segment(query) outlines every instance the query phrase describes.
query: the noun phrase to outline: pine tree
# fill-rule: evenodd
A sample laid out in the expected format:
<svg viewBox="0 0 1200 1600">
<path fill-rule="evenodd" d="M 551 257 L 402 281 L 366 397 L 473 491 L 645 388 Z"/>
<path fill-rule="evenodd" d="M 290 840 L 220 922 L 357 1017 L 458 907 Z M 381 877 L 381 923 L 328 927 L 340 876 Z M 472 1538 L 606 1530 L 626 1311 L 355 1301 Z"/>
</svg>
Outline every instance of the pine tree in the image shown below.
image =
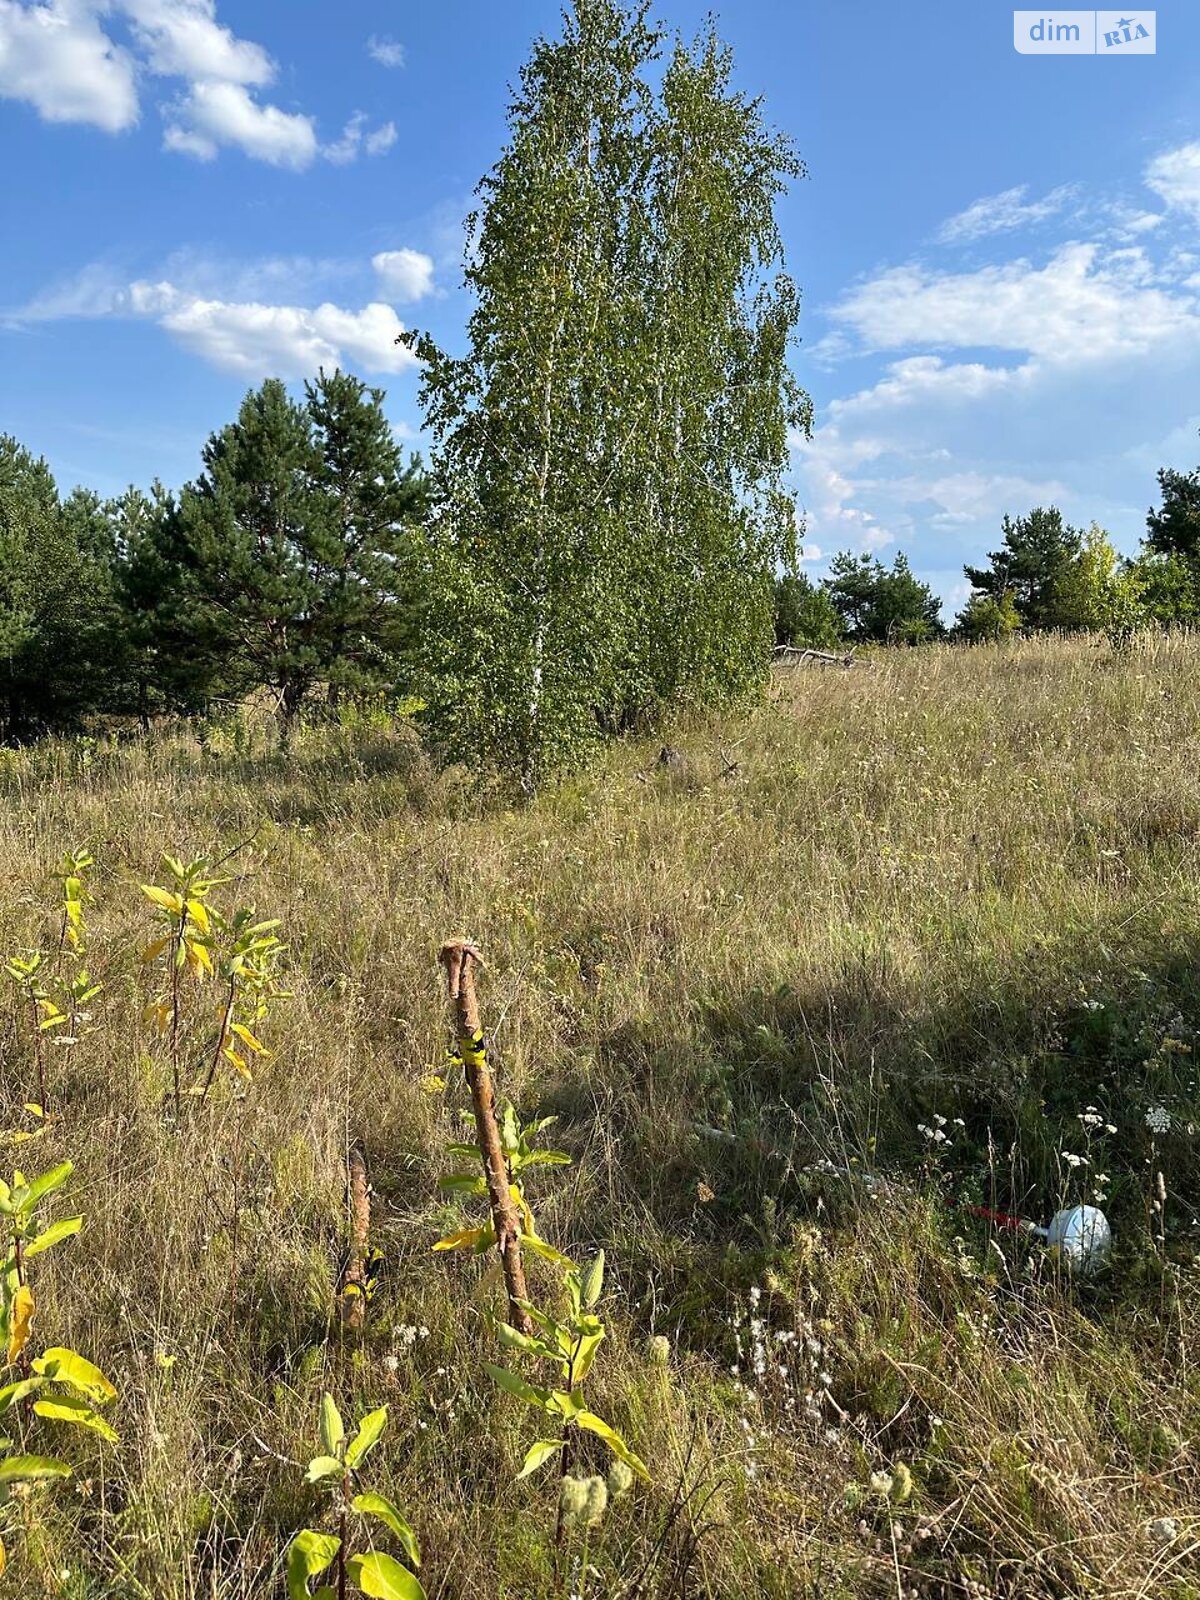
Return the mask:
<svg viewBox="0 0 1200 1600">
<path fill-rule="evenodd" d="M 95 499 L 77 491 L 62 505 L 50 469 L 9 437 L 0 435 L 0 734 L 6 742 L 25 741 L 47 731 L 78 729 L 90 712 L 107 708 L 109 652 L 115 635 L 116 615 L 110 566 L 104 556 Z"/>
<path fill-rule="evenodd" d="M 1024 626 L 1035 629 L 1058 627 L 1055 600 L 1056 587 L 1068 567 L 1079 556 L 1082 540 L 1080 531 L 1065 524 L 1058 508 L 1038 508 L 1015 520 L 1006 515 L 1002 522 L 1003 540 L 1001 549 L 988 554 L 988 568 L 964 567 L 965 576 L 977 592 L 998 599 L 1006 592 L 1011 593 Z"/>
<path fill-rule="evenodd" d="M 418 533 L 428 514 L 428 489 L 419 457 L 406 465 L 383 410 L 384 393 L 343 372 L 321 373 L 315 384 L 306 384 L 307 408 L 319 451 L 313 480 L 321 512 L 307 533 L 314 566 L 325 575 L 318 604 L 321 621 L 320 646 L 333 705 L 345 689 L 398 683 L 413 673 L 420 603 L 425 591 Z"/>
<path fill-rule="evenodd" d="M 382 409 L 383 394 L 342 373 L 321 373 L 300 404 L 274 379 L 247 395 L 236 420 L 211 437 L 202 454 L 204 471 L 175 501 L 165 500 L 139 521 L 126 564 L 125 591 L 132 614 L 145 620 L 138 639 L 158 668 L 158 687 L 177 709 L 199 710 L 217 696 L 237 699 L 262 686 L 274 692 L 285 738 L 307 696 L 320 685 L 335 696 L 347 687 L 395 683 L 403 650 L 411 649 L 418 570 L 417 522 L 424 510 L 424 480 L 418 461 L 405 468 Z"/>
</svg>

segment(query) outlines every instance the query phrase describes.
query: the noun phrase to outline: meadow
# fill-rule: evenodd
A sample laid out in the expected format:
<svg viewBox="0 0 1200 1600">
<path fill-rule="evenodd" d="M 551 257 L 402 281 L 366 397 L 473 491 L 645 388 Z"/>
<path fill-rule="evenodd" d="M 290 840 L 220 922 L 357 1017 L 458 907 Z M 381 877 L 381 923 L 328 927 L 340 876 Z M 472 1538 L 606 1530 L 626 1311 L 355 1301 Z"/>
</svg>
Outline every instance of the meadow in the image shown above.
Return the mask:
<svg viewBox="0 0 1200 1600">
<path fill-rule="evenodd" d="M 417 1530 L 429 1596 L 822 1600 L 1200 1596 L 1200 968 L 1200 640 L 1176 634 L 1117 649 L 1090 638 L 879 651 L 844 669 L 781 672 L 762 705 L 737 715 L 681 717 L 652 739 L 616 741 L 588 771 L 517 807 L 461 769 L 438 770 L 410 726 L 363 715 L 297 733 L 285 755 L 254 717 L 134 739 L 52 740 L 0 755 L 0 940 L 9 956 L 58 942 L 53 868 L 65 850 L 88 849 L 87 964 L 100 989 L 69 1047 L 46 1046 L 48 1130 L 6 1151 L 7 1168 L 76 1167 L 47 1214 L 84 1213 L 83 1232 L 38 1263 L 36 1340 L 81 1350 L 113 1378 L 115 1444 L 87 1433 L 71 1441 L 73 1478 L 12 1495 L 0 1514 L 9 1560 L 0 1595 L 227 1600 L 282 1595 L 288 1540 L 325 1516 L 321 1488 L 304 1482 L 324 1391 L 352 1418 L 386 1403 L 390 1422 L 371 1475 Z M 604 1249 L 606 1337 L 588 1395 L 650 1469 L 555 1560 L 556 1468 L 514 1482 L 536 1422 L 482 1367 L 503 1358 L 486 1316 L 504 1304 L 496 1255 L 433 1254 L 436 1239 L 479 1219 L 478 1201 L 441 1190 L 466 1107 L 437 952 L 456 933 L 483 949 L 480 1003 L 501 1090 L 574 1161 L 533 1171 L 527 1184 L 541 1234 L 581 1262 Z M 172 1104 L 169 1051 L 156 1026 L 155 908 L 139 885 L 163 883 L 162 853 L 226 861 L 212 902 L 281 921 L 287 996 L 272 1001 L 249 1082 L 223 1064 L 208 1100 Z M 967 1214 L 982 1203 L 1044 1223 L 1058 1207 L 1101 1196 L 1115 1233 L 1111 1262 L 1091 1279 L 1074 1276 L 1033 1241 Z M 341 1332 L 334 1295 L 347 1238 L 347 1155 L 365 1149 L 382 1267 L 360 1338 Z M 18 984 L 10 982 L 0 1059 L 6 1127 L 35 1132 L 36 1063 Z M 182 1044 L 191 1079 L 211 1052 L 213 987 L 186 971 Z M 559 1273 L 530 1256 L 531 1298 L 557 1304 Z M 607 1472 L 604 1444 L 586 1439 L 578 1470 Z"/>
</svg>

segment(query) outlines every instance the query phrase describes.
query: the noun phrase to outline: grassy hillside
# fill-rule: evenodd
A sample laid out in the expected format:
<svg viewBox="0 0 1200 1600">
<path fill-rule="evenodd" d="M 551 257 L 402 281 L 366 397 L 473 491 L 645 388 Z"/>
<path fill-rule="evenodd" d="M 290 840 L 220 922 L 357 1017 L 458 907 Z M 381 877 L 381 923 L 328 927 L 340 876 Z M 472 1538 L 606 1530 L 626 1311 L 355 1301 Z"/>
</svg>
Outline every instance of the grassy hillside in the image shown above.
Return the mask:
<svg viewBox="0 0 1200 1600">
<path fill-rule="evenodd" d="M 60 743 L 0 756 L 0 926 L 6 952 L 55 941 L 47 876 L 63 849 L 86 843 L 96 856 L 88 961 L 105 986 L 77 1046 L 49 1050 L 51 1132 L 8 1156 L 31 1173 L 69 1157 L 77 1173 L 47 1214 L 87 1213 L 81 1238 L 38 1261 L 36 1344 L 73 1344 L 114 1376 L 117 1448 L 86 1435 L 77 1479 L 0 1509 L 10 1562 L 0 1594 L 186 1600 L 280 1595 L 286 1541 L 322 1508 L 304 1479 L 323 1388 L 350 1414 L 387 1402 L 392 1421 L 373 1473 L 420 1533 L 428 1594 L 451 1597 L 1019 1596 L 1200 1596 L 1200 1095 L 1194 1051 L 1200 1032 L 1200 642 L 1172 639 L 1121 656 L 1088 642 L 885 653 L 846 672 L 797 671 L 746 719 L 681 723 L 668 732 L 683 761 L 658 765 L 659 742 L 614 746 L 605 765 L 522 810 L 505 809 L 460 773 L 436 774 L 407 733 L 369 727 L 305 734 L 285 760 L 251 727 L 126 747 Z M 575 1160 L 530 1181 L 541 1233 L 578 1258 L 608 1252 L 607 1336 L 588 1395 L 649 1463 L 655 1483 L 618 1499 L 554 1578 L 555 1467 L 513 1483 L 539 1419 L 481 1370 L 500 1355 L 484 1316 L 503 1304 L 495 1259 L 431 1255 L 431 1242 L 481 1212 L 438 1191 L 466 1097 L 456 1074 L 436 1093 L 450 1033 L 438 945 L 454 932 L 477 939 L 489 962 L 480 990 L 503 1086 L 525 1116 L 557 1114 L 554 1138 Z M 263 1025 L 271 1059 L 174 1120 L 166 1048 L 144 1016 L 156 969 L 139 961 L 154 915 L 137 884 L 160 880 L 159 852 L 220 857 L 244 840 L 214 898 L 284 919 L 291 994 Z M 345 1236 L 345 1159 L 352 1140 L 367 1148 L 384 1272 L 359 1349 L 337 1338 L 332 1291 Z M 1112 1266 L 1092 1282 L 1072 1281 L 1034 1244 L 965 1215 L 961 1202 L 990 1203 L 1037 1220 L 1099 1191 L 1115 1230 Z M 13 985 L 2 1041 L 8 1124 L 35 1087 L 29 1031 Z M 187 1060 L 203 1056 L 216 996 L 189 980 Z M 555 1304 L 557 1274 L 533 1262 L 534 1294 Z M 579 1467 L 604 1472 L 604 1446 L 591 1439 Z"/>
</svg>

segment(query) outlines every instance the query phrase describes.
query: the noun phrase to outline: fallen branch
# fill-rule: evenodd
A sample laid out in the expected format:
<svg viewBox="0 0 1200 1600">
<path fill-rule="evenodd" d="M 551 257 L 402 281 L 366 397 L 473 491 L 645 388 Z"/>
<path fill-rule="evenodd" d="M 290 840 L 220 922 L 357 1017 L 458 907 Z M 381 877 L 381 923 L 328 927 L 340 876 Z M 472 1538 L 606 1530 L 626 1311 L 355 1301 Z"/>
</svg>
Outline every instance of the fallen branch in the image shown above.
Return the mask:
<svg viewBox="0 0 1200 1600">
<path fill-rule="evenodd" d="M 803 647 L 782 645 L 776 647 L 773 654 L 777 663 L 783 665 L 796 666 L 806 661 L 814 661 L 823 665 L 837 665 L 847 669 L 856 663 L 853 653 L 840 654 Z"/>
</svg>

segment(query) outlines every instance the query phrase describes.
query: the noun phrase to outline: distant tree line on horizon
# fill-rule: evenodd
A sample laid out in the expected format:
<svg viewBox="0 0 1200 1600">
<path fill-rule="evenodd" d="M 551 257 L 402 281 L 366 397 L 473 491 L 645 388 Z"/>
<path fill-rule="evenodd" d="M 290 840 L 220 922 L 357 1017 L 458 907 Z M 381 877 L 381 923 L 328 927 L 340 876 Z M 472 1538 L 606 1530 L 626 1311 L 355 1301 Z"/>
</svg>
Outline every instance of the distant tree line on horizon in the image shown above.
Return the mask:
<svg viewBox="0 0 1200 1600">
<path fill-rule="evenodd" d="M 776 584 L 776 644 L 835 649 L 844 644 L 919 644 L 937 640 L 996 641 L 1018 634 L 1051 631 L 1103 634 L 1122 642 L 1141 629 L 1200 626 L 1200 469 L 1188 473 L 1165 467 L 1157 474 L 1162 504 L 1148 512 L 1146 535 L 1135 557 L 1121 557 L 1107 532 L 1094 523 L 1086 531 L 1068 525 L 1057 507 L 1036 508 L 1024 516 L 1002 518 L 1000 549 L 988 553 L 985 565 L 963 567 L 972 592 L 952 626 L 944 625 L 936 592 L 913 574 L 906 557 L 898 553 L 890 567 L 869 554 L 840 553 L 832 559 L 828 576 L 817 581 L 800 572 L 780 576 Z"/>
</svg>

